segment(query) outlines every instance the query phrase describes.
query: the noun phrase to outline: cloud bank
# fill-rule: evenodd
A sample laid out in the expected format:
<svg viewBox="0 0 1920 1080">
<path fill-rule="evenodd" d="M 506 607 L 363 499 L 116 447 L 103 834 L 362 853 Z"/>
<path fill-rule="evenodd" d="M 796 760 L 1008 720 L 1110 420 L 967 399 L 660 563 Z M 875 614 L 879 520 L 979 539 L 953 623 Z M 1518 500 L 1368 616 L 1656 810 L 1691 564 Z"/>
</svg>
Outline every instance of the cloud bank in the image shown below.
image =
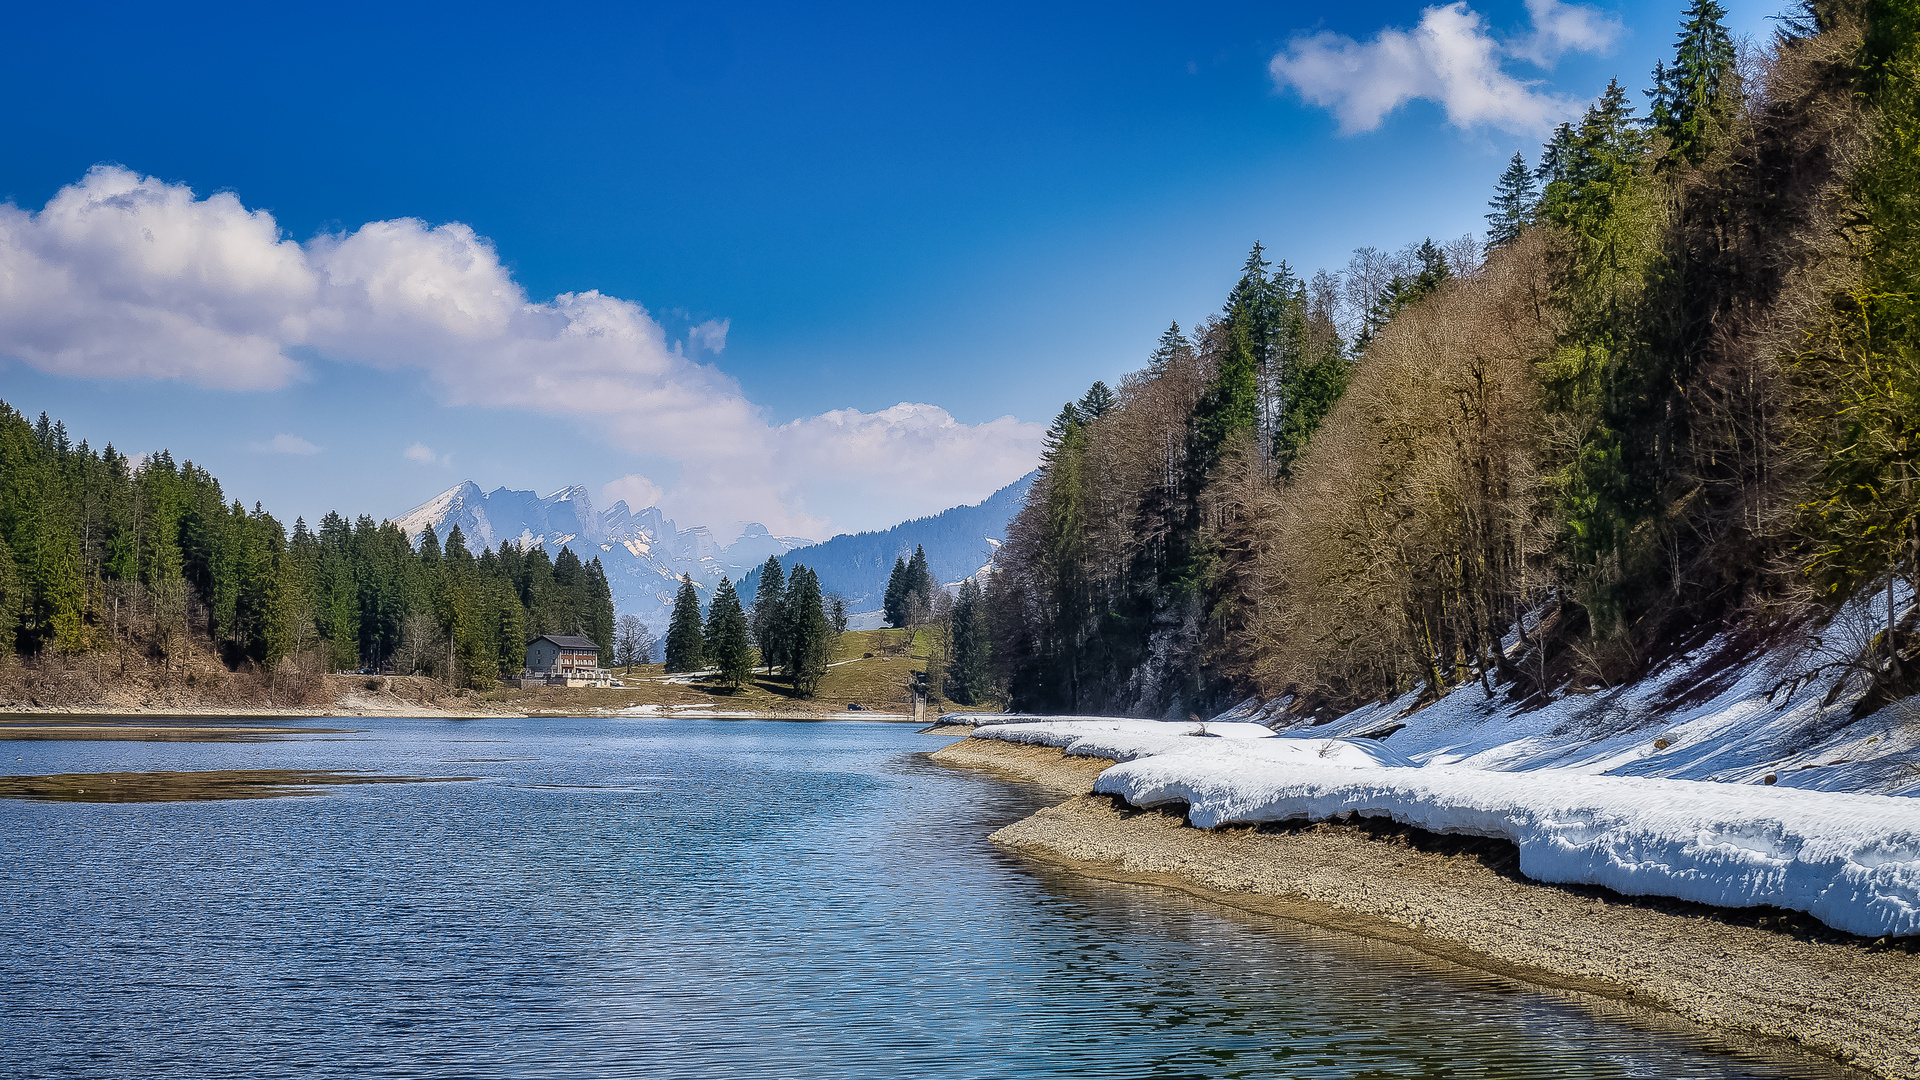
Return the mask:
<svg viewBox="0 0 1920 1080">
<path fill-rule="evenodd" d="M 1412 99 L 1438 102 L 1456 128 L 1489 127 L 1516 133 L 1538 133 L 1579 112 L 1578 100 L 1541 89 L 1539 81 L 1518 79 L 1506 69 L 1510 61 L 1521 61 L 1546 70 L 1569 52 L 1606 52 L 1623 32 L 1619 20 L 1596 9 L 1554 0 L 1526 0 L 1532 32 L 1505 41 L 1491 34 L 1483 18 L 1463 1 L 1425 9 L 1415 29 L 1384 28 L 1367 43 L 1327 31 L 1297 36 L 1270 61 L 1269 72 L 1278 88 L 1295 90 L 1305 101 L 1332 111 L 1344 135 L 1376 130 L 1387 115 Z"/>
<path fill-rule="evenodd" d="M 965 426 L 935 405 L 904 403 L 872 414 L 847 408 L 777 426 L 724 373 L 687 355 L 724 350 L 729 324 L 717 319 L 694 328 L 687 342 L 673 342 L 642 305 L 590 290 L 536 302 L 514 281 L 488 240 L 458 222 L 433 226 L 416 219 L 379 221 L 302 243 L 285 238 L 269 212 L 249 209 L 231 192 L 198 199 L 188 187 L 103 165 L 60 191 L 38 213 L 0 204 L 0 351 L 46 372 L 77 377 L 170 379 L 220 389 L 262 391 L 286 386 L 304 373 L 289 351 L 309 347 L 331 360 L 420 373 L 446 404 L 517 408 L 588 422 L 616 447 L 674 459 L 680 475 L 664 492 L 647 481 L 663 509 L 688 522 L 762 521 L 778 532 L 819 536 L 831 523 L 812 507 L 850 489 L 913 513 L 979 499 L 1033 467 L 1041 444 L 1042 426 L 1007 419 Z"/>
</svg>

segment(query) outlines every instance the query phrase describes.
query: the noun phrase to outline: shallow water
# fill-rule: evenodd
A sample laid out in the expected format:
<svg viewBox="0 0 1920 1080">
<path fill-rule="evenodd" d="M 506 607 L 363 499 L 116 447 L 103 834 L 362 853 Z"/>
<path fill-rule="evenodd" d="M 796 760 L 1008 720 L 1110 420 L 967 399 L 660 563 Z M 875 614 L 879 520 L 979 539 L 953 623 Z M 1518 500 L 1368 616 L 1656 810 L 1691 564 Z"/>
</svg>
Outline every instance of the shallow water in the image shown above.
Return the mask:
<svg viewBox="0 0 1920 1080">
<path fill-rule="evenodd" d="M 1706 1038 L 1641 1010 L 1533 991 L 1357 939 L 1245 916 L 1159 889 L 1098 883 L 1036 868 L 991 846 L 984 834 L 1039 806 L 1024 788 L 936 765 L 914 755 L 945 743 L 901 724 L 633 720 L 366 720 L 367 732 L 270 743 L 13 742 L 4 773 L 38 774 L 179 769 L 376 769 L 414 776 L 482 776 L 481 781 L 340 787 L 311 798 L 139 804 L 0 802 L 0 1075 L 885 1077 L 1830 1077 L 1850 1073 Z"/>
</svg>

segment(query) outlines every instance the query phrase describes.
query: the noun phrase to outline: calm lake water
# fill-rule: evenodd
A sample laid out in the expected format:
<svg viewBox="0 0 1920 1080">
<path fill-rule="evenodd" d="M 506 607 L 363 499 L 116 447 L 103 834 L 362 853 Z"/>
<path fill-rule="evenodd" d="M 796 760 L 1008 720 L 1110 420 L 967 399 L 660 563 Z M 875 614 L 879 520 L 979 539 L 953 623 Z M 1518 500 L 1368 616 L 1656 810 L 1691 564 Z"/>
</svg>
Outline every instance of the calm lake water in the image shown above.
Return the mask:
<svg viewBox="0 0 1920 1080">
<path fill-rule="evenodd" d="M 983 836 L 1040 805 L 1023 789 L 918 759 L 944 742 L 904 725 L 653 720 L 495 721 L 350 720 L 362 733 L 256 744 L 0 742 L 9 774 L 252 768 L 372 768 L 396 774 L 484 777 L 473 782 L 337 787 L 313 797 L 193 803 L 0 803 L 0 1076 L 792 1077 L 1829 1077 L 1851 1074 L 1717 1044 L 1637 1010 L 1541 994 L 1347 937 L 1249 918 L 1163 890 L 1091 882 L 1037 868 L 995 849 Z"/>
</svg>

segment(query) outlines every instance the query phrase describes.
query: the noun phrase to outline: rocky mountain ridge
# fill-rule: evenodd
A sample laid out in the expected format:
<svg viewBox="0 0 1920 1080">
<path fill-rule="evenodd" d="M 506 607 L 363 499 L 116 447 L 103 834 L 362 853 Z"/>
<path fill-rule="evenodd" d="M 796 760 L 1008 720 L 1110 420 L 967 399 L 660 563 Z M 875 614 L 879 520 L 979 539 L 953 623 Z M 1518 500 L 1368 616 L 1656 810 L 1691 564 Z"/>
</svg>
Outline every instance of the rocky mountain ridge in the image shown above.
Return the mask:
<svg viewBox="0 0 1920 1080">
<path fill-rule="evenodd" d="M 773 536 L 763 525 L 751 524 L 731 543 L 722 544 L 706 525 L 683 529 L 654 506 L 633 510 L 622 500 L 603 510 L 595 507 L 586 489 L 576 485 L 545 495 L 501 487 L 489 492 L 466 480 L 394 520 L 413 542 L 430 526 L 443 541 L 457 524 L 471 549 L 494 548 L 506 540 L 556 553 L 565 545 L 585 561 L 600 558 L 613 593 L 616 612 L 637 614 L 657 632 L 664 630 L 680 576 L 688 574 L 704 594 L 724 577 L 736 580 L 771 557 L 815 542 L 806 538 Z"/>
</svg>

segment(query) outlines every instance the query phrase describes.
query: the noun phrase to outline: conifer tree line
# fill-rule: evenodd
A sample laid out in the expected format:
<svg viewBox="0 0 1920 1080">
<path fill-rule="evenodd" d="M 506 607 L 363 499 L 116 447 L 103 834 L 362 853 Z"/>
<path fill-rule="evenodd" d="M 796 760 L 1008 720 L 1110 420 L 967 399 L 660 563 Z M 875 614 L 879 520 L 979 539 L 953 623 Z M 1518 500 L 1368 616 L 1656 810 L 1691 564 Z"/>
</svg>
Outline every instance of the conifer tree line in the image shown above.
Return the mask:
<svg viewBox="0 0 1920 1080">
<path fill-rule="evenodd" d="M 1554 129 L 1534 164 L 1516 154 L 1495 182 L 1486 243 L 1425 241 L 1394 254 L 1363 247 L 1344 271 L 1303 277 L 1256 244 L 1220 312 L 1189 331 L 1170 326 L 1140 371 L 1064 407 L 1048 432 L 1042 473 L 1013 524 L 984 595 L 992 681 L 1025 710 L 1185 715 L 1250 695 L 1293 695 L 1301 708 L 1337 707 L 1411 690 L 1435 697 L 1467 684 L 1519 694 L 1629 678 L 1700 635 L 1734 624 L 1783 633 L 1870 589 L 1887 589 L 1887 622 L 1853 662 L 1883 700 L 1915 679 L 1894 584 L 1915 582 L 1920 551 L 1920 14 L 1897 0 L 1811 0 L 1763 48 L 1738 56 L 1716 0 L 1690 0 L 1671 57 L 1655 68 L 1644 114 L 1616 81 L 1578 118 Z"/>
<path fill-rule="evenodd" d="M 554 556 L 509 542 L 475 555 L 456 526 L 443 543 L 429 528 L 414 547 L 396 524 L 329 513 L 314 530 L 298 519 L 290 532 L 257 504 L 250 510 L 225 498 L 218 480 L 190 462 L 176 464 L 166 451 L 136 462 L 108 445 L 96 452 L 43 414 L 35 424 L 0 402 L 0 656 L 114 650 L 176 668 L 197 642 L 215 648 L 229 666 L 274 671 L 289 662 L 333 671 L 369 668 L 401 674 L 428 674 L 461 686 L 488 688 L 503 673 L 521 669 L 527 639 L 544 633 L 581 634 L 602 644 L 603 664 L 613 660 L 612 595 L 598 558 L 585 564 L 567 547 Z"/>
<path fill-rule="evenodd" d="M 938 588 L 931 573 L 923 545 L 917 545 L 911 558 L 897 557 L 883 597 L 883 617 L 888 627 L 903 628 L 924 624 L 931 616 Z"/>
<path fill-rule="evenodd" d="M 756 661 L 770 674 L 779 671 L 789 678 L 798 697 L 814 697 L 850 616 L 841 598 L 823 593 L 817 575 L 806 565 L 796 565 L 789 575 L 776 557 L 770 557 L 760 569 L 756 594 L 750 608 L 744 607 L 732 582 L 724 578 L 715 589 L 703 620 L 698 590 L 685 575 L 676 596 L 665 641 L 665 669 L 669 672 L 712 671 L 717 679 L 734 691 L 751 684 Z"/>
</svg>

